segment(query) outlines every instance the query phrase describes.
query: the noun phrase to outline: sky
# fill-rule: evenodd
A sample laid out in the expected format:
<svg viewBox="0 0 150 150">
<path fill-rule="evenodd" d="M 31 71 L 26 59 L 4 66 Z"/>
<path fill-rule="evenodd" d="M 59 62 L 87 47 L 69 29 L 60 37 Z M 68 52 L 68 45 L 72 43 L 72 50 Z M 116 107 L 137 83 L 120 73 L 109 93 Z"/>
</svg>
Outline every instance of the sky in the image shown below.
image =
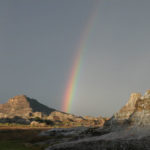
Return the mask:
<svg viewBox="0 0 150 150">
<path fill-rule="evenodd" d="M 0 103 L 4 103 L 10 98 L 16 95 L 23 94 L 36 99 L 40 102 L 50 107 L 62 110 L 62 106 L 64 95 L 73 66 L 74 61 L 80 44 L 84 47 L 84 52 L 81 57 L 80 69 L 76 83 L 76 90 L 71 105 L 70 112 L 77 115 L 104 116 L 110 116 L 121 108 L 128 100 L 131 93 L 138 92 L 144 93 L 147 89 L 150 89 L 150 12 L 150 0 L 60 0 L 12 0 L 0 0 Z M 88 34 L 85 33 L 87 26 L 91 26 L 88 29 Z M 83 43 L 82 36 L 86 36 Z"/>
</svg>

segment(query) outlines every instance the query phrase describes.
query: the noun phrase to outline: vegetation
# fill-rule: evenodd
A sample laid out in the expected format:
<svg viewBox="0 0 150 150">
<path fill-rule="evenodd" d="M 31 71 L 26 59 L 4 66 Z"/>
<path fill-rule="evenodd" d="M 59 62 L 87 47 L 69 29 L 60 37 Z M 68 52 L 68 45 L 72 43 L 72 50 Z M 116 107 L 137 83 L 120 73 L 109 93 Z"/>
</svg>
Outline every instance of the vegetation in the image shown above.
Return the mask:
<svg viewBox="0 0 150 150">
<path fill-rule="evenodd" d="M 44 150 L 44 149 L 46 145 L 41 145 L 43 146 L 37 145 L 36 145 L 33 143 L 40 142 L 49 138 L 50 137 L 42 137 L 36 136 L 42 131 L 47 129 L 36 129 L 28 128 L 24 129 L 10 128 L 1 128 L 0 133 L 0 149 L 5 150 Z"/>
<path fill-rule="evenodd" d="M 36 121 L 40 123 L 46 123 L 46 125 L 54 125 L 54 122 L 50 120 L 46 119 L 38 118 L 40 117 L 36 117 L 35 116 L 34 121 Z"/>
<path fill-rule="evenodd" d="M 0 141 L 0 148 L 3 150 L 33 150 L 31 148 L 27 147 L 23 144 L 16 141 Z"/>
<path fill-rule="evenodd" d="M 29 125 L 20 124 L 16 123 L 0 123 L 0 127 L 29 127 Z"/>
</svg>

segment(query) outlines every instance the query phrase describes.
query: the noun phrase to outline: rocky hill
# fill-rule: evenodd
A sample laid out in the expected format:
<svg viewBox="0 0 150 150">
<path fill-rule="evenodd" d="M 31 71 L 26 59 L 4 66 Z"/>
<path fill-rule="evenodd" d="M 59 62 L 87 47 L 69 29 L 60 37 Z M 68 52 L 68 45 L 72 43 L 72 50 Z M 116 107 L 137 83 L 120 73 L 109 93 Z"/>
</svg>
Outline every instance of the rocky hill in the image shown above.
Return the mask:
<svg viewBox="0 0 150 150">
<path fill-rule="evenodd" d="M 30 124 L 33 126 L 45 126 L 49 125 L 54 126 L 66 126 L 70 127 L 83 125 L 86 126 L 101 126 L 103 125 L 105 121 L 101 116 L 99 117 L 87 117 L 89 116 L 84 117 L 78 116 L 71 114 L 62 112 L 52 108 L 50 108 L 40 103 L 36 100 L 28 97 L 24 95 L 18 95 L 8 100 L 8 102 L 4 104 L 0 104 L 0 122 L 3 123 L 13 123 Z"/>
<path fill-rule="evenodd" d="M 24 117 L 36 116 L 36 112 L 37 112 L 41 113 L 38 115 L 41 117 L 45 115 L 49 115 L 52 112 L 56 110 L 51 108 L 50 108 L 38 102 L 37 100 L 33 99 L 30 98 L 24 95 L 19 95 L 17 96 L 16 96 L 10 99 L 9 100 L 8 102 L 4 104 L 0 104 L 0 111 L 1 117 L 13 117 L 17 116 Z"/>
</svg>

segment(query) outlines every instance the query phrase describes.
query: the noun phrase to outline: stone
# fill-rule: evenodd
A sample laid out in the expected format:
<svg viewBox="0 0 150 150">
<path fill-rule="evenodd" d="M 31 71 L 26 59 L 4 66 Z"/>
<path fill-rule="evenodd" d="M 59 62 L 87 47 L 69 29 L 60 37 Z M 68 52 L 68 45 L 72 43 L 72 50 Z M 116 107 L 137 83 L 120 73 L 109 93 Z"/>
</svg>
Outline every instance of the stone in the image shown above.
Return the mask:
<svg viewBox="0 0 150 150">
<path fill-rule="evenodd" d="M 105 122 L 106 127 L 107 126 L 110 126 L 116 128 L 116 126 L 149 126 L 150 124 L 150 90 L 147 90 L 143 97 L 140 93 L 135 93 L 131 94 L 130 98 L 126 105 L 120 109 L 120 111 L 116 113 L 112 116 L 112 118 Z"/>
<path fill-rule="evenodd" d="M 128 119 L 133 112 L 134 112 L 136 103 L 139 98 L 140 100 L 141 94 L 139 93 L 132 93 L 126 105 L 122 108 L 121 108 L 119 112 L 114 115 L 116 119 L 117 118 L 119 120 L 123 120 Z"/>
<path fill-rule="evenodd" d="M 150 90 L 147 90 L 144 95 L 144 96 L 140 98 L 143 99 L 150 98 Z"/>
<path fill-rule="evenodd" d="M 131 116 L 130 115 L 129 121 L 132 125 L 139 126 L 145 126 L 150 125 L 150 98 L 145 97 L 147 98 L 143 99 L 139 99 L 136 104 L 136 108 Z"/>
<path fill-rule="evenodd" d="M 47 126 L 46 123 L 41 123 L 36 121 L 32 121 L 30 124 L 31 126 L 36 127 L 46 127 Z"/>
<path fill-rule="evenodd" d="M 119 124 L 119 125 L 122 124 L 123 124 L 128 120 L 135 110 L 136 109 L 136 105 L 137 101 L 141 98 L 141 94 L 139 93 L 132 93 L 130 96 L 129 100 L 128 101 L 125 106 L 122 107 L 119 111 L 120 112 L 115 113 L 110 119 L 105 122 L 105 125 L 109 126 L 113 126 L 111 125 L 115 126 Z"/>
</svg>

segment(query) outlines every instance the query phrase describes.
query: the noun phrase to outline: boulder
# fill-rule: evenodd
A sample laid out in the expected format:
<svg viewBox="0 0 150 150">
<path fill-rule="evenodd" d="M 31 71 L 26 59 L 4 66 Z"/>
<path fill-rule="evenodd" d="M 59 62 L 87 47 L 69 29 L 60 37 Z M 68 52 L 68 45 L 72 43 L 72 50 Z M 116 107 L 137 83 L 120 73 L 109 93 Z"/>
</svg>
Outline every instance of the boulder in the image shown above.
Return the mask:
<svg viewBox="0 0 150 150">
<path fill-rule="evenodd" d="M 29 124 L 33 127 L 46 127 L 47 126 L 46 123 L 42 123 L 35 121 L 33 121 Z"/>
</svg>

